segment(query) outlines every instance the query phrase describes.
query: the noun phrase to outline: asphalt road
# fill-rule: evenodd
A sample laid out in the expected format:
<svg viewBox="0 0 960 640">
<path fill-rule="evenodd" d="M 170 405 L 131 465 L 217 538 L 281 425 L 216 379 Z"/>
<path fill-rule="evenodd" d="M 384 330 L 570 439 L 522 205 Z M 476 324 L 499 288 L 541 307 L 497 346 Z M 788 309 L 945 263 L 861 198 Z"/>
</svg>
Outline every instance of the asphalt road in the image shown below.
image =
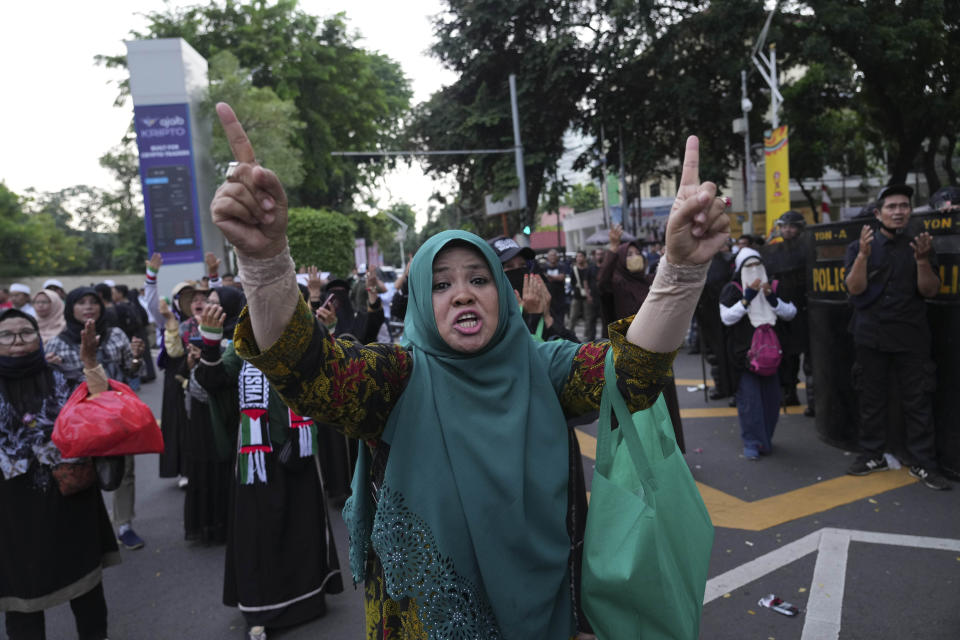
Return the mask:
<svg viewBox="0 0 960 640">
<path fill-rule="evenodd" d="M 889 471 L 862 479 L 844 476 L 852 456 L 818 440 L 813 420 L 796 414 L 782 415 L 774 440 L 774 454 L 754 463 L 741 458 L 737 421 L 724 400 L 706 402 L 699 384 L 700 357 L 681 354 L 675 367 L 688 452 L 686 458 L 716 525 L 700 638 L 711 640 L 796 640 L 916 638 L 947 640 L 960 639 L 960 482 L 950 492 L 934 492 L 911 480 L 903 471 Z M 243 639 L 243 616 L 221 604 L 224 547 L 206 547 L 183 540 L 182 517 L 183 494 L 173 480 L 157 478 L 157 456 L 140 456 L 137 461 L 137 514 L 134 527 L 148 543 L 143 550 L 122 552 L 124 563 L 105 572 L 111 639 Z M 343 594 L 327 598 L 329 612 L 322 620 L 269 637 L 286 639 L 363 639 L 363 594 L 349 586 Z M 64 604 L 46 613 L 49 639 L 75 638 L 71 610 Z M 803 610 L 797 617 L 787 617 L 757 605 L 759 598 L 771 592 Z M 342 567 L 347 567 L 345 530 L 339 514 L 332 514 Z M 161 390 L 159 381 L 143 387 L 142 398 L 158 411 Z M 582 442 L 596 435 L 596 423 L 582 427 Z M 593 459 L 585 459 L 589 482 Z"/>
</svg>

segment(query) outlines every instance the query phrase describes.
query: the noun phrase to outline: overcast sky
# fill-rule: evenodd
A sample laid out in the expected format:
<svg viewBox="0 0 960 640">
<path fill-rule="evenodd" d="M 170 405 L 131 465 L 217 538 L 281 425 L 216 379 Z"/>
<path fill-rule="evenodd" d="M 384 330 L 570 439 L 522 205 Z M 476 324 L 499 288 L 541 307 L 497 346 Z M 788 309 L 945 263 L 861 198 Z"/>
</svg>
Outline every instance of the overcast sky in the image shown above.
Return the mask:
<svg viewBox="0 0 960 640">
<path fill-rule="evenodd" d="M 163 9 L 163 0 L 45 0 L 30 2 L 5 2 L 0 14 L 0 56 L 3 72 L 3 99 L 0 103 L 0 150 L 0 180 L 20 195 L 30 186 L 40 191 L 54 191 L 80 183 L 111 189 L 112 177 L 98 165 L 98 157 L 120 141 L 132 118 L 132 104 L 120 109 L 112 105 L 118 91 L 113 83 L 123 74 L 95 65 L 93 58 L 98 54 L 125 54 L 124 42 L 132 28 L 143 29 L 145 22 L 140 14 Z M 440 11 L 440 0 L 300 0 L 300 9 L 321 17 L 345 11 L 350 27 L 363 35 L 360 47 L 380 51 L 399 62 L 412 84 L 415 104 L 456 78 L 424 53 L 433 38 L 429 17 Z M 430 193 L 438 187 L 415 166 L 409 170 L 400 170 L 388 178 L 380 191 L 382 204 L 396 200 L 408 202 L 418 211 L 418 223 L 422 223 Z M 173 0 L 171 6 L 187 6 L 207 3 Z"/>
</svg>

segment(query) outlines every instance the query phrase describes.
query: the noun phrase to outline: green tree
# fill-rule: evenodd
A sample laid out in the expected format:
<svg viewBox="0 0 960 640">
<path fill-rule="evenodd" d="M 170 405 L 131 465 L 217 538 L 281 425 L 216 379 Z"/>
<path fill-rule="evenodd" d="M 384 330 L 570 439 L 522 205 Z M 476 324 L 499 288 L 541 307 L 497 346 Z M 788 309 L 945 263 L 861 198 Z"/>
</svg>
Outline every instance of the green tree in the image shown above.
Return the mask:
<svg viewBox="0 0 960 640">
<path fill-rule="evenodd" d="M 55 226 L 69 236 L 78 236 L 80 245 L 85 248 L 88 259 L 82 270 L 87 271 L 114 270 L 113 252 L 117 244 L 116 224 L 105 204 L 105 199 L 110 197 L 103 190 L 85 185 L 75 185 L 56 192 L 35 193 L 28 189 L 28 208 L 32 213 L 45 215 L 54 221 Z"/>
<path fill-rule="evenodd" d="M 508 79 L 510 73 L 517 75 L 518 106 L 521 134 L 525 152 L 527 210 L 509 217 L 514 228 L 532 223 L 541 193 L 564 150 L 563 135 L 577 114 L 580 101 L 592 75 L 588 48 L 579 35 L 592 3 L 582 0 L 447 0 L 447 10 L 435 20 L 437 39 L 430 50 L 445 66 L 460 75 L 454 83 L 437 92 L 415 110 L 409 130 L 411 137 L 425 149 L 502 149 L 514 146 Z M 454 175 L 459 185 L 459 205 L 474 226 L 490 234 L 500 225 L 499 216 L 490 219 L 483 215 L 484 194 L 500 197 L 517 186 L 513 154 L 469 156 L 430 156 L 426 162 L 430 173 Z"/>
<path fill-rule="evenodd" d="M 880 149 L 871 143 L 871 129 L 858 111 L 850 107 L 846 94 L 845 77 L 849 75 L 849 67 L 832 61 L 811 64 L 801 78 L 784 88 L 784 119 L 790 126 L 790 174 L 800 187 L 818 222 L 819 199 L 804 186 L 804 180 L 815 180 L 823 176 L 829 166 L 847 175 L 855 174 L 865 176 L 878 173 L 882 157 L 876 156 Z"/>
<path fill-rule="evenodd" d="M 303 182 L 304 174 L 301 149 L 295 145 L 297 136 L 301 135 L 304 127 L 303 123 L 297 119 L 297 108 L 291 100 L 281 100 L 271 88 L 252 86 L 250 71 L 240 67 L 237 57 L 229 51 L 224 50 L 210 57 L 208 71 L 210 81 L 209 96 L 203 107 L 204 112 L 212 113 L 216 102 L 226 102 L 231 105 L 241 122 L 257 154 L 258 161 L 276 173 L 287 189 L 295 188 Z M 222 176 L 229 162 L 234 159 L 222 127 L 214 126 L 212 154 L 216 168 L 215 175 Z"/>
<path fill-rule="evenodd" d="M 4 183 L 0 183 L 0 237 L 4 238 L 0 251 L 0 276 L 16 276 L 49 273 L 61 274 L 79 272 L 85 265 L 89 254 L 78 235 L 69 234 L 57 224 L 56 218 L 49 212 L 31 212 L 24 205 L 24 199 L 9 190 Z"/>
<path fill-rule="evenodd" d="M 345 215 L 334 211 L 305 208 L 293 208 L 289 212 L 288 236 L 291 256 L 297 266 L 316 266 L 339 276 L 349 275 L 354 264 L 354 238 L 355 226 Z"/>
<path fill-rule="evenodd" d="M 271 88 L 281 100 L 292 100 L 297 109 L 297 120 L 306 125 L 296 142 L 301 151 L 305 180 L 288 194 L 292 202 L 318 208 L 327 207 L 339 210 L 348 209 L 361 186 L 369 184 L 391 164 L 330 156 L 331 151 L 393 147 L 412 92 L 398 64 L 383 55 L 363 50 L 356 45 L 357 36 L 350 33 L 342 13 L 322 20 L 299 9 L 297 0 L 255 0 L 245 3 L 229 0 L 184 8 L 170 8 L 147 15 L 147 29 L 130 33 L 136 39 L 181 37 L 207 59 L 222 51 L 229 51 L 237 57 L 240 67 L 249 70 L 253 87 Z M 126 66 L 125 57 L 98 57 L 107 66 Z M 118 101 L 123 102 L 126 89 L 122 89 Z"/>
<path fill-rule="evenodd" d="M 142 271 L 147 252 L 143 205 L 140 183 L 137 152 L 134 146 L 132 134 L 128 134 L 120 145 L 101 156 L 100 164 L 112 173 L 118 185 L 114 191 L 105 192 L 103 196 L 103 205 L 113 223 L 116 235 L 116 241 L 113 248 L 112 267 L 126 271 Z"/>
<path fill-rule="evenodd" d="M 617 167 L 622 143 L 627 171 L 641 180 L 657 176 L 679 177 L 680 163 L 688 134 L 696 134 L 700 139 L 700 178 L 724 185 L 730 170 L 742 163 L 743 137 L 732 133 L 729 123 L 740 116 L 740 71 L 748 66 L 752 40 L 762 27 L 765 14 L 761 0 L 678 1 L 666 3 L 645 0 L 637 3 L 605 2 L 605 14 L 596 30 L 597 72 L 578 125 L 597 141 L 575 163 L 576 168 L 591 168 L 597 178 L 604 154 L 609 167 Z M 762 80 L 754 73 L 749 79 L 749 90 L 755 106 L 751 115 L 751 131 L 762 131 L 761 119 L 765 102 L 761 90 Z"/>
<path fill-rule="evenodd" d="M 889 156 L 890 183 L 905 183 L 908 172 L 917 167 L 925 172 L 929 188 L 934 191 L 941 183 L 933 160 L 938 152 L 945 154 L 947 166 L 951 166 L 960 120 L 960 93 L 957 86 L 960 73 L 960 5 L 957 1 L 902 0 L 804 0 L 792 15 L 789 43 L 803 43 L 808 54 L 820 59 L 841 59 L 848 65 L 847 105 L 858 112 L 875 135 L 874 145 L 885 148 Z"/>
<path fill-rule="evenodd" d="M 602 195 L 597 184 L 592 182 L 570 185 L 561 199 L 561 205 L 572 207 L 575 212 L 580 212 L 598 208 L 602 206 Z"/>
</svg>

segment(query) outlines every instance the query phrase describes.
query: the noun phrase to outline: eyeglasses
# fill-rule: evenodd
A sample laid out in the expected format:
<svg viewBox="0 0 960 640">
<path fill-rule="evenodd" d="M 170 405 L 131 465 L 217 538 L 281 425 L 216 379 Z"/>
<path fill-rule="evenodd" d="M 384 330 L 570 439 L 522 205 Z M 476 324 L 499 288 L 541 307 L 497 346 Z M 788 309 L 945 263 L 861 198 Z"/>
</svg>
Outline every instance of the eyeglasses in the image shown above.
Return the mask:
<svg viewBox="0 0 960 640">
<path fill-rule="evenodd" d="M 16 338 L 19 337 L 24 344 L 31 343 L 38 339 L 39 335 L 38 331 L 34 329 L 25 329 L 19 332 L 0 332 L 0 345 L 5 346 L 11 346 L 16 342 Z"/>
</svg>

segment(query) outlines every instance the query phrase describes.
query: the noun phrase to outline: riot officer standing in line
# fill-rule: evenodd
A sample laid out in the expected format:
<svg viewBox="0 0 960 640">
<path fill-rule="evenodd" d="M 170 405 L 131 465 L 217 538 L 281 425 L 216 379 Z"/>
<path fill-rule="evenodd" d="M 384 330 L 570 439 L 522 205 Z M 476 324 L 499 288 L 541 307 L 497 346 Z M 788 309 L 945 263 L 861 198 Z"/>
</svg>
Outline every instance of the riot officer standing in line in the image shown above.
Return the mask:
<svg viewBox="0 0 960 640">
<path fill-rule="evenodd" d="M 730 405 L 734 406 L 733 396 L 736 390 L 735 374 L 727 351 L 728 330 L 721 321 L 719 311 L 720 292 L 730 280 L 733 267 L 733 254 L 729 251 L 720 251 L 715 255 L 710 264 L 705 284 L 695 314 L 701 337 L 704 351 L 703 356 L 710 365 L 710 372 L 714 382 L 714 388 L 709 392 L 712 400 L 731 397 Z"/>
<path fill-rule="evenodd" d="M 797 387 L 802 355 L 802 364 L 806 385 L 807 407 L 803 414 L 809 417 L 814 416 L 814 382 L 812 376 L 812 363 L 809 345 L 809 328 L 807 316 L 807 285 L 806 260 L 808 249 L 805 231 L 806 221 L 800 213 L 791 210 L 782 214 L 776 222 L 783 242 L 769 243 L 759 248 L 771 279 L 779 280 L 778 291 L 785 299 L 795 302 L 797 314 L 793 321 L 777 327 L 783 355 L 779 371 L 780 381 L 783 391 L 783 403 L 788 406 L 800 405 L 797 393 Z"/>
</svg>

